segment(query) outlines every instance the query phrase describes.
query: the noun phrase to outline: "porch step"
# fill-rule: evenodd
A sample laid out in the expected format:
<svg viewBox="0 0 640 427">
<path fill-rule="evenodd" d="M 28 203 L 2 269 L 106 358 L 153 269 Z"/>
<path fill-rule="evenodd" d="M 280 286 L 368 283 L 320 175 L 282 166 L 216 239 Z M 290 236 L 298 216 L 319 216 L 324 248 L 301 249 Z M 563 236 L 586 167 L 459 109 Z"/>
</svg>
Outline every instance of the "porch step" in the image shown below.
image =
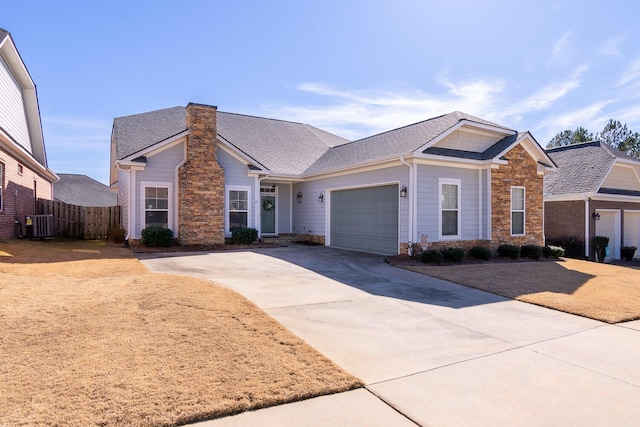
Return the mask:
<svg viewBox="0 0 640 427">
<path fill-rule="evenodd" d="M 279 236 L 262 236 L 261 239 L 262 242 L 267 243 L 282 244 L 291 243 L 295 242 L 299 240 L 299 237 L 295 235 L 281 235 Z"/>
</svg>

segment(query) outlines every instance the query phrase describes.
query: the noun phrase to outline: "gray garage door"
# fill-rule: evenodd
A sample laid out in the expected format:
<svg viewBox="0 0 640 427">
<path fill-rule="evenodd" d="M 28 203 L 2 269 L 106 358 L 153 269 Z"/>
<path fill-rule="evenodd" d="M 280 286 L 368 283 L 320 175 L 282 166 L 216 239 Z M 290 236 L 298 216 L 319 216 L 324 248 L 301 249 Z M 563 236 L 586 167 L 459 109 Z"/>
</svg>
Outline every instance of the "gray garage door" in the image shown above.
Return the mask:
<svg viewBox="0 0 640 427">
<path fill-rule="evenodd" d="M 398 200 L 399 194 L 398 185 L 383 186 L 335 191 L 331 192 L 330 227 L 330 242 L 331 246 L 377 253 L 394 254 L 398 253 Z"/>
</svg>

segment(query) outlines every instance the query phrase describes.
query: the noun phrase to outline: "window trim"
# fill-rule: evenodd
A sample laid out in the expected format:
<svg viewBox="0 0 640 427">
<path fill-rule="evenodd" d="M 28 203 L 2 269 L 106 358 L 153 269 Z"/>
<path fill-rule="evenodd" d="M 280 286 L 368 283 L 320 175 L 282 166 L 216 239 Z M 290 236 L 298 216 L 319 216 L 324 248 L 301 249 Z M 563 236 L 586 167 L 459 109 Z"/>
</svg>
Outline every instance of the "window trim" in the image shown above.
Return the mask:
<svg viewBox="0 0 640 427">
<path fill-rule="evenodd" d="M 445 178 L 438 178 L 438 237 L 440 241 L 453 240 L 461 240 L 461 218 L 462 214 L 461 195 L 461 179 Z M 442 198 L 443 196 L 442 191 L 443 185 L 455 185 L 458 187 L 457 202 L 457 235 L 443 235 L 443 223 L 442 225 L 443 215 Z M 446 211 L 454 211 L 449 209 Z"/>
<path fill-rule="evenodd" d="M 247 227 L 252 227 L 252 205 L 251 201 L 252 187 L 250 186 L 229 185 L 225 187 L 225 207 L 224 205 L 225 216 L 224 220 L 225 224 L 225 235 L 230 237 L 231 233 L 229 227 L 230 225 L 229 220 L 229 216 L 231 212 L 244 212 L 244 210 L 230 211 L 230 205 L 229 196 L 231 191 L 245 191 L 247 194 Z"/>
<path fill-rule="evenodd" d="M 511 236 L 526 236 L 526 188 L 522 186 L 511 186 L 510 191 L 510 232 Z M 523 209 L 515 210 L 513 204 L 514 200 L 513 193 L 514 189 L 522 190 L 523 202 Z M 514 234 L 514 221 L 513 216 L 514 212 L 522 213 L 522 227 L 523 233 Z"/>
<path fill-rule="evenodd" d="M 146 188 L 168 188 L 168 203 L 167 210 L 168 214 L 167 221 L 167 227 L 175 232 L 175 227 L 173 221 L 173 195 L 172 189 L 173 187 L 171 182 L 142 181 L 140 184 L 140 203 L 141 211 L 140 222 L 141 230 L 146 228 L 146 211 L 147 211 L 145 202 Z"/>
</svg>

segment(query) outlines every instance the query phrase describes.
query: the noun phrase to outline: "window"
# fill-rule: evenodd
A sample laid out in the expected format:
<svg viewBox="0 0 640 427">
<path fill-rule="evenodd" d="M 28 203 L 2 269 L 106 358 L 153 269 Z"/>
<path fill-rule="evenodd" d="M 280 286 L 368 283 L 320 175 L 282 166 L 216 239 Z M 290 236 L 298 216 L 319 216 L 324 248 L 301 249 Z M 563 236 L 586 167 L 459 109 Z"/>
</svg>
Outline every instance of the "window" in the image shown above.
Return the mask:
<svg viewBox="0 0 640 427">
<path fill-rule="evenodd" d="M 228 198 L 227 202 L 228 210 L 228 217 L 227 221 L 228 227 L 228 232 L 232 232 L 237 229 L 248 227 L 249 221 L 248 197 L 249 191 L 242 189 L 229 189 L 227 194 Z"/>
<path fill-rule="evenodd" d="M 440 238 L 448 239 L 460 238 L 460 185 L 461 181 L 456 179 L 445 179 L 443 178 L 439 180 L 439 206 Z"/>
<path fill-rule="evenodd" d="M 525 235 L 525 188 L 521 187 L 511 187 L 511 235 Z"/>
<path fill-rule="evenodd" d="M 145 212 L 145 227 L 157 226 L 158 227 L 169 228 L 169 187 L 145 187 L 144 190 Z"/>
<path fill-rule="evenodd" d="M 23 166 L 22 164 L 18 164 L 18 173 L 19 175 L 23 175 Z"/>
<path fill-rule="evenodd" d="M 0 163 L 0 211 L 4 210 L 3 200 L 4 182 L 4 164 Z"/>
</svg>

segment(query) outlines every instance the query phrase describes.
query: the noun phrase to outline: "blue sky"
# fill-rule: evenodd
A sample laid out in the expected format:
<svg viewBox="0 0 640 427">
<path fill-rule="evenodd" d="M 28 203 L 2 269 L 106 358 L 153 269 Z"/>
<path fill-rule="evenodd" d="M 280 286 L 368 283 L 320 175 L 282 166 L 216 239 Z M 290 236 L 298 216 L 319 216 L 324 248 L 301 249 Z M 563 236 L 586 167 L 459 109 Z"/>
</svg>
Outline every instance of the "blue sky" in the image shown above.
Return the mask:
<svg viewBox="0 0 640 427">
<path fill-rule="evenodd" d="M 458 110 L 522 131 L 530 130 L 543 147 L 555 133 L 582 125 L 595 133 L 612 117 L 640 132 L 640 26 L 637 22 L 640 7 L 633 1 L 415 1 L 411 0 L 239 1 L 190 0 L 182 1 L 25 1 L 3 3 L 0 26 L 10 32 L 37 86 L 49 166 L 57 173 L 82 173 L 108 184 L 109 148 L 112 118 L 195 102 L 217 105 L 219 110 L 309 123 L 352 140 Z"/>
</svg>

